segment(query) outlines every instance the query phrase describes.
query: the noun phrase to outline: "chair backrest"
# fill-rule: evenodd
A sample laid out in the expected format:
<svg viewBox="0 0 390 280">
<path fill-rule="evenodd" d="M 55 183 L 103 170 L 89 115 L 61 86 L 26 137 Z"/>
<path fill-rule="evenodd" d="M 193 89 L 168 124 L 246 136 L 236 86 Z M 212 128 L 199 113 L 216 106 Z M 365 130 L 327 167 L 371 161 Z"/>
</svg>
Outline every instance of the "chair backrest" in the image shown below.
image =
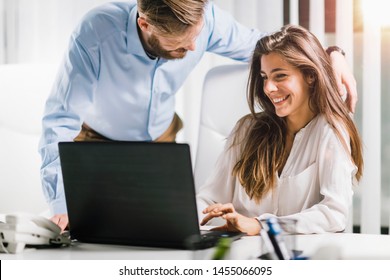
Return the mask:
<svg viewBox="0 0 390 280">
<path fill-rule="evenodd" d="M 56 65 L 28 64 L 6 64 L 0 66 L 0 213 L 19 212 L 40 213 L 48 208 L 43 196 L 40 179 L 40 157 L 38 153 L 38 144 L 41 131 L 41 121 L 43 114 L 44 104 L 53 82 L 56 70 Z"/>
<path fill-rule="evenodd" d="M 249 72 L 249 66 L 246 64 L 236 64 L 219 66 L 212 69 L 206 74 L 203 89 L 198 144 L 195 165 L 195 179 L 196 187 L 199 188 L 205 181 L 214 167 L 215 163 L 225 144 L 227 137 L 239 119 L 250 112 L 247 102 L 246 93 L 246 89 Z"/>
</svg>

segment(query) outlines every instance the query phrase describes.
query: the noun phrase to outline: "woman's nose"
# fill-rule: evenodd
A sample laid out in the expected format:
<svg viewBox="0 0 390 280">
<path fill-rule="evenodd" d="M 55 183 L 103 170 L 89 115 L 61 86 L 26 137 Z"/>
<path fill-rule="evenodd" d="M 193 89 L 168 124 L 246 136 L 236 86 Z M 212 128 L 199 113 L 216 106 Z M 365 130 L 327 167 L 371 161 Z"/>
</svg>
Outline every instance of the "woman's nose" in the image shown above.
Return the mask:
<svg viewBox="0 0 390 280">
<path fill-rule="evenodd" d="M 267 80 L 264 81 L 264 92 L 268 94 L 273 92 L 277 90 L 277 87 L 275 83 L 267 79 Z"/>
</svg>

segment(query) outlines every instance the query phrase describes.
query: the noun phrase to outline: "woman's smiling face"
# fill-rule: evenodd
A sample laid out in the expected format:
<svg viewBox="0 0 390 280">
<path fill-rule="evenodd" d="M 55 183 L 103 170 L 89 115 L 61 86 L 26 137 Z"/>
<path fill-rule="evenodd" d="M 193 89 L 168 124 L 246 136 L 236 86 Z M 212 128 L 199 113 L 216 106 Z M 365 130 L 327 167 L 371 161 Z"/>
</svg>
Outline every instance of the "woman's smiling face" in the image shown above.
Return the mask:
<svg viewBox="0 0 390 280">
<path fill-rule="evenodd" d="M 275 107 L 275 112 L 279 117 L 296 118 L 300 119 L 306 116 L 309 111 L 310 113 L 309 104 L 309 85 L 305 78 L 299 69 L 286 62 L 281 55 L 275 52 L 272 52 L 261 57 L 261 74 L 264 84 L 264 91 Z"/>
</svg>

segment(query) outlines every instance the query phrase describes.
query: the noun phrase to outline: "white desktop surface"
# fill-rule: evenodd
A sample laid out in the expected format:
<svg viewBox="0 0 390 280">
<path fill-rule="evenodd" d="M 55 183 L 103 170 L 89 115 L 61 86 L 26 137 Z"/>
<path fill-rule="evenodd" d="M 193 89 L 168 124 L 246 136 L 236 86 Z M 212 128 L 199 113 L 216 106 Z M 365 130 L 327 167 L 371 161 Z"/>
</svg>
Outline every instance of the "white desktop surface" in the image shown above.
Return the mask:
<svg viewBox="0 0 390 280">
<path fill-rule="evenodd" d="M 131 259 L 136 260 L 171 260 L 210 259 L 214 251 L 214 248 L 196 251 L 153 248 L 127 246 L 77 243 L 69 247 L 42 249 L 27 249 L 23 252 L 18 254 L 0 254 L 0 259 L 5 260 L 31 260 L 35 259 L 42 260 L 117 260 Z M 320 259 L 324 259 L 328 258 L 333 259 L 385 259 L 390 260 L 390 235 L 378 235 L 339 233 L 337 234 L 324 234 L 302 235 L 296 236 L 296 250 L 302 250 L 305 256 L 312 256 L 317 255 Z M 232 259 L 254 259 L 263 253 L 261 249 L 262 244 L 259 237 L 245 237 L 233 242 L 228 258 Z"/>
<path fill-rule="evenodd" d="M 343 233 L 337 233 L 335 234 L 322 234 L 304 235 L 298 236 L 296 248 L 304 251 L 305 255 L 312 256 L 319 252 L 319 250 L 332 247 L 338 250 L 338 257 L 335 259 L 344 259 L 357 260 L 359 259 L 390 260 L 390 235 L 361 234 Z"/>
</svg>

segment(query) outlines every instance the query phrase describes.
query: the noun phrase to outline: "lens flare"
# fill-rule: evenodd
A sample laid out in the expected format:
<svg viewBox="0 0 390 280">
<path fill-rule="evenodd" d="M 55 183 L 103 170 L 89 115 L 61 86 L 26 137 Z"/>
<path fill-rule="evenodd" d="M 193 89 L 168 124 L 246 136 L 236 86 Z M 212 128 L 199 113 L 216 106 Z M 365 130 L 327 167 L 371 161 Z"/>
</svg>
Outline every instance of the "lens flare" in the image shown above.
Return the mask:
<svg viewBox="0 0 390 280">
<path fill-rule="evenodd" d="M 363 15 L 364 21 L 365 23 L 379 26 L 384 27 L 389 27 L 390 25 L 390 18 L 389 14 L 390 6 L 390 1 L 376 0 L 361 0 L 361 7 Z"/>
</svg>

